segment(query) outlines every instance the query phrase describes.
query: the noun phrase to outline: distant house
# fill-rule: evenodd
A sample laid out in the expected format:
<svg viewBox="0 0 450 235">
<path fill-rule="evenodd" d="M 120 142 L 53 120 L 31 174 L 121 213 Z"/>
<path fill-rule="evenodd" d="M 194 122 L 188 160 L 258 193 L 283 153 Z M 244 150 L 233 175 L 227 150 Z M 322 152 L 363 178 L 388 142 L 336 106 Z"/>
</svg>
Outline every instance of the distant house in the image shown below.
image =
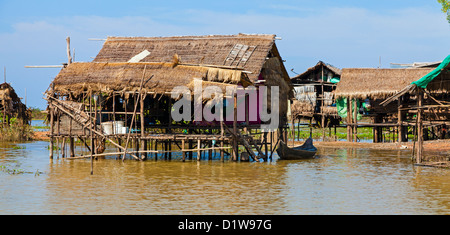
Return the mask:
<svg viewBox="0 0 450 235">
<path fill-rule="evenodd" d="M 335 91 L 336 98 L 342 98 L 357 99 L 362 102 L 366 101 L 370 103 L 370 109 L 367 114 L 368 116 L 383 115 L 391 115 L 397 113 L 397 104 L 386 107 L 381 107 L 379 104 L 385 99 L 401 90 L 412 82 L 417 80 L 424 76 L 433 70 L 432 68 L 417 68 L 395 69 L 362 68 L 361 68 L 343 68 L 341 79 Z"/>
<path fill-rule="evenodd" d="M 8 83 L 2 83 L 0 86 L 0 113 L 1 119 L 3 124 L 9 124 L 11 119 L 13 118 L 18 121 L 24 123 L 22 124 L 27 124 L 31 119 L 31 111 L 27 109 L 26 105 L 22 103 L 21 99 L 16 93 L 12 86 Z"/>
<path fill-rule="evenodd" d="M 393 128 L 398 127 L 400 104 L 396 102 L 383 107 L 379 104 L 390 96 L 400 91 L 412 82 L 421 78 L 433 70 L 432 68 L 414 68 L 392 69 L 364 68 L 344 68 L 342 71 L 341 79 L 335 91 L 335 95 L 338 100 L 337 106 L 339 114 L 346 120 L 348 127 L 348 139 L 351 140 L 351 126 L 353 129 L 353 135 L 356 136 L 356 125 L 363 126 L 362 124 L 357 124 L 358 120 L 363 114 L 371 120 L 370 124 L 364 124 L 366 126 L 374 127 L 374 142 L 381 142 L 386 138 L 382 136 L 383 128 L 387 128 L 388 132 L 394 137 Z M 404 96 L 402 102 L 406 103 L 411 102 L 414 97 Z M 403 128 L 404 131 L 400 132 L 400 139 L 405 140 L 407 129 Z M 411 117 L 406 117 L 406 112 L 401 112 L 400 122 Z M 390 137 L 392 141 L 396 138 Z M 352 139 L 356 140 L 356 137 Z"/>
<path fill-rule="evenodd" d="M 450 164 L 447 157 L 443 158 L 432 158 L 423 154 L 423 141 L 430 139 L 446 139 L 450 138 L 450 134 L 448 128 L 450 124 L 450 96 L 448 95 L 450 90 L 450 54 L 441 62 L 427 71 L 424 75 L 414 79 L 407 84 L 405 84 L 394 94 L 392 94 L 380 103 L 384 107 L 398 103 L 398 130 L 402 130 L 403 127 L 407 127 L 414 123 L 415 130 L 415 138 L 413 140 L 419 142 L 414 155 L 416 163 L 420 164 L 424 162 L 431 165 L 437 166 L 448 167 Z M 399 142 L 404 140 L 401 131 L 399 134 Z M 410 115 L 409 121 L 403 116 Z"/>
<path fill-rule="evenodd" d="M 294 94 L 295 98 L 293 101 L 291 108 L 291 113 L 294 119 L 314 119 L 320 123 L 325 122 L 321 127 L 337 125 L 339 124 L 339 117 L 337 113 L 333 92 L 336 88 L 336 84 L 339 82 L 341 75 L 341 69 L 320 60 L 315 66 L 311 67 L 301 74 L 298 75 L 291 78 L 291 81 L 294 87 Z"/>
</svg>

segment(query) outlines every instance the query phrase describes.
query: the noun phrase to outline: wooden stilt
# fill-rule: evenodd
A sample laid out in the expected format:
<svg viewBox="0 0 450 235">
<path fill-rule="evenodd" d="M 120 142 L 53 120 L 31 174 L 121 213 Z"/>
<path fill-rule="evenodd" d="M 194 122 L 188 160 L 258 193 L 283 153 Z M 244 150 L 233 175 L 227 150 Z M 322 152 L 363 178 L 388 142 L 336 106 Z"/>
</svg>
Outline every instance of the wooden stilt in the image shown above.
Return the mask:
<svg viewBox="0 0 450 235">
<path fill-rule="evenodd" d="M 144 111 L 144 103 L 145 95 L 141 95 L 140 98 L 140 122 L 141 126 L 140 129 L 141 129 L 140 134 L 141 138 L 145 136 L 145 128 Z M 141 144 L 144 150 L 146 149 L 146 142 L 145 140 L 141 140 Z M 145 152 L 139 157 L 143 160 L 145 160 L 147 157 L 147 153 Z"/>
<path fill-rule="evenodd" d="M 70 143 L 69 145 L 70 157 L 75 157 L 75 149 L 74 149 L 75 147 L 74 142 L 74 138 L 72 137 L 69 138 Z"/>
<path fill-rule="evenodd" d="M 353 138 L 354 142 L 357 142 L 357 125 L 358 121 L 357 119 L 358 111 L 357 100 L 355 97 L 353 104 L 354 102 L 354 106 L 353 119 L 354 117 L 353 124 L 354 122 L 353 131 Z"/>
<path fill-rule="evenodd" d="M 197 161 L 200 161 L 201 159 L 201 149 L 200 151 L 201 147 L 201 141 L 199 138 L 197 141 Z"/>
<path fill-rule="evenodd" d="M 418 107 L 417 118 L 418 122 L 417 131 L 417 136 L 418 142 L 416 158 L 416 163 L 421 163 L 423 159 L 423 116 L 423 111 L 422 107 L 423 103 L 423 93 L 422 89 L 418 87 L 417 90 L 417 97 Z"/>
<path fill-rule="evenodd" d="M 154 148 L 155 152 L 155 161 L 157 161 L 158 157 L 157 150 L 158 142 L 159 141 L 155 140 Z"/>
<path fill-rule="evenodd" d="M 264 135 L 264 140 L 265 152 L 265 156 L 268 156 L 268 137 L 267 139 L 268 132 L 265 132 Z"/>
<path fill-rule="evenodd" d="M 66 143 L 65 142 L 66 138 L 63 138 L 62 141 L 61 148 L 62 154 L 62 158 L 65 158 L 65 149 Z"/>
<path fill-rule="evenodd" d="M 138 156 L 139 156 L 140 143 L 139 138 L 135 138 L 134 140 L 135 144 L 135 155 Z"/>
<path fill-rule="evenodd" d="M 352 137 L 352 128 L 350 124 L 352 123 L 352 110 L 351 99 L 349 98 L 347 98 L 347 141 L 350 142 L 351 142 L 353 138 Z"/>
<path fill-rule="evenodd" d="M 70 157 L 74 157 L 75 156 L 74 149 L 74 138 L 72 136 L 72 120 L 70 117 L 69 122 L 69 147 Z"/>
<path fill-rule="evenodd" d="M 182 141 L 181 146 L 182 144 L 181 148 L 182 146 L 182 161 L 185 162 L 186 154 L 185 150 L 184 152 L 185 148 L 185 141 L 183 138 Z"/>
<path fill-rule="evenodd" d="M 94 143 L 92 127 L 90 129 L 90 133 L 91 149 L 90 154 L 91 170 L 90 174 L 93 175 L 93 155 L 95 154 L 94 151 L 95 148 Z M 90 92 L 89 99 L 89 115 L 91 118 L 92 112 L 92 92 Z"/>
<path fill-rule="evenodd" d="M 190 139 L 188 141 L 188 149 L 193 149 L 193 141 L 194 140 Z M 191 160 L 193 159 L 193 151 L 190 151 L 188 154 L 188 159 Z M 192 133 L 192 129 L 189 129 L 188 132 L 190 136 Z"/>
<path fill-rule="evenodd" d="M 405 142 L 406 140 L 405 135 L 406 135 L 405 131 L 406 129 L 403 125 L 404 114 L 402 110 L 403 106 L 401 97 L 399 97 L 398 102 L 398 142 Z"/>
<path fill-rule="evenodd" d="M 148 150 L 148 142 L 147 140 L 143 140 L 142 143 L 142 147 L 144 151 Z M 144 160 L 146 160 L 148 158 L 148 154 L 149 153 L 145 152 L 141 155 L 141 159 Z"/>
<path fill-rule="evenodd" d="M 53 107 L 49 109 L 50 115 L 50 138 L 49 155 L 50 159 L 53 159 L 53 155 L 54 137 L 53 138 L 54 130 L 54 109 Z"/>
<path fill-rule="evenodd" d="M 221 147 L 220 152 L 220 156 L 222 163 L 224 160 L 224 150 L 222 149 L 224 146 L 224 139 L 223 141 L 224 135 L 224 125 L 223 120 L 222 120 L 220 122 L 221 129 L 221 133 L 220 146 Z M 223 119 L 223 117 L 221 117 L 222 119 Z"/>
<path fill-rule="evenodd" d="M 234 94 L 234 113 L 233 126 L 233 130 L 234 136 L 237 136 L 237 100 L 237 94 Z M 238 155 L 238 145 L 236 137 L 234 138 L 233 139 L 233 152 L 232 159 L 233 161 L 237 161 Z"/>
</svg>

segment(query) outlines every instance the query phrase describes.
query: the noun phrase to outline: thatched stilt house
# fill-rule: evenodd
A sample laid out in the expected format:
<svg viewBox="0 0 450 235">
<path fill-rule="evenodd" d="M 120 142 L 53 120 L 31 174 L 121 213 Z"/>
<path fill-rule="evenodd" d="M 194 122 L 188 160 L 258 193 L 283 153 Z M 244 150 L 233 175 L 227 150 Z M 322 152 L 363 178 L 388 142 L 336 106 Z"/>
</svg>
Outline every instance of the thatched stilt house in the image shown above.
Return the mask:
<svg viewBox="0 0 450 235">
<path fill-rule="evenodd" d="M 266 121 L 262 116 L 259 99 L 253 99 L 251 95 L 235 96 L 241 89 L 267 87 L 269 98 L 274 86 L 279 88 L 279 105 L 274 106 L 271 99 L 268 100 L 269 113 L 278 113 L 280 133 L 284 130 L 287 118 L 288 102 L 292 95 L 292 86 L 275 43 L 275 35 L 225 35 L 169 37 L 108 37 L 99 53 L 92 62 L 82 63 L 71 63 L 59 73 L 52 83 L 47 94 L 51 123 L 51 138 L 69 138 L 71 144 L 76 136 L 82 139 L 108 139 L 121 151 L 127 151 L 129 140 L 135 140 L 134 158 L 146 158 L 148 153 L 161 153 L 157 146 L 163 142 L 165 146 L 164 156 L 171 155 L 170 147 L 175 143 L 183 154 L 183 161 L 186 152 L 198 151 L 197 159 L 206 145 L 211 149 L 220 149 L 223 157 L 224 144 L 231 146 L 233 159 L 237 159 L 237 145 L 242 144 L 251 153 L 251 145 L 260 150 L 256 142 L 261 142 L 267 146 L 272 140 L 267 133 L 260 133 L 260 140 L 242 136 L 255 134 Z M 179 94 L 173 97 L 175 87 L 184 87 L 191 96 L 190 104 L 193 110 L 197 107 L 196 99 L 200 99 L 201 109 L 221 104 L 222 99 L 225 110 L 224 118 L 231 115 L 231 119 L 211 121 L 204 117 L 194 121 L 174 120 L 171 114 L 176 108 L 175 103 L 181 98 Z M 207 87 L 213 87 L 216 92 L 211 96 L 194 96 L 196 89 L 203 91 Z M 92 154 L 99 148 L 92 146 L 90 150 Z M 112 125 L 112 131 L 104 128 L 108 125 Z M 201 81 L 200 89 L 196 84 Z M 190 113 L 194 118 L 195 111 Z M 189 147 L 184 146 L 189 142 Z M 233 110 L 245 110 L 241 112 Z"/>
<path fill-rule="evenodd" d="M 291 78 L 291 81 L 294 87 L 294 98 L 291 106 L 292 122 L 298 121 L 298 126 L 302 125 L 302 120 L 307 120 L 311 125 L 313 118 L 316 122 L 316 126 L 324 128 L 339 125 L 340 117 L 337 112 L 335 101 L 333 93 L 336 88 L 336 84 L 339 82 L 341 75 L 341 69 L 320 60 L 315 66 L 311 67 L 301 74 L 298 75 Z"/>
<path fill-rule="evenodd" d="M 357 126 L 368 126 L 374 128 L 374 142 L 381 142 L 387 138 L 383 133 L 383 127 L 390 133 L 384 133 L 391 137 L 397 135 L 396 139 L 403 141 L 407 141 L 407 126 L 399 126 L 399 123 L 403 123 L 407 120 L 411 120 L 415 114 L 403 112 L 402 107 L 416 98 L 412 96 L 404 96 L 401 101 L 384 106 L 379 104 L 388 97 L 400 91 L 412 82 L 421 78 L 434 69 L 430 68 L 383 69 L 372 68 L 343 68 L 341 78 L 334 94 L 338 100 L 338 111 L 342 117 L 346 119 L 348 131 L 347 136 L 348 140 L 357 140 Z M 372 123 L 357 123 L 362 115 L 370 118 Z"/>
<path fill-rule="evenodd" d="M 424 161 L 433 161 L 433 159 L 423 156 L 423 141 L 431 138 L 436 139 L 450 139 L 448 127 L 450 126 L 450 98 L 449 94 L 450 88 L 450 56 L 447 56 L 437 67 L 424 71 L 424 75 L 402 86 L 396 93 L 391 95 L 381 103 L 382 107 L 388 107 L 397 102 L 401 108 L 398 109 L 399 117 L 404 113 L 409 115 L 413 114 L 414 118 L 410 121 L 399 118 L 398 126 L 410 125 L 415 126 L 415 142 L 417 138 L 418 145 L 415 153 L 416 163 L 420 164 Z M 431 165 L 441 165 L 445 167 L 449 167 L 450 163 L 447 156 L 443 159 L 435 159 L 438 163 L 431 163 Z"/>
</svg>

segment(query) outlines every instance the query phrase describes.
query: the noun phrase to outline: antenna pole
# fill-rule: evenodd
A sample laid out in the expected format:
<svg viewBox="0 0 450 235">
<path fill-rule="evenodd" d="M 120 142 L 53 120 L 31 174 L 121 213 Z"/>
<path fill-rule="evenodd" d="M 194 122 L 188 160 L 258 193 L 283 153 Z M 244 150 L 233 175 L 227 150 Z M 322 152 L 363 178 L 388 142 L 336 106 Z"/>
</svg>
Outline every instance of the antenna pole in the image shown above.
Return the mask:
<svg viewBox="0 0 450 235">
<path fill-rule="evenodd" d="M 72 59 L 70 51 L 70 37 L 68 37 L 66 38 L 67 46 L 67 52 L 68 60 L 68 64 L 71 64 L 72 63 Z"/>
</svg>

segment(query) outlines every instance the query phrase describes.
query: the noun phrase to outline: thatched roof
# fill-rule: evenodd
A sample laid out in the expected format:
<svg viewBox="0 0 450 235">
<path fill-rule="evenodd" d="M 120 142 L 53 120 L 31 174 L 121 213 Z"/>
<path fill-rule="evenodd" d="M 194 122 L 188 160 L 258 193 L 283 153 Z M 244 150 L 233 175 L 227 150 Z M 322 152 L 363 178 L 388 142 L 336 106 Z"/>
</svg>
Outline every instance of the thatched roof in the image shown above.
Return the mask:
<svg viewBox="0 0 450 235">
<path fill-rule="evenodd" d="M 256 35 L 239 34 L 237 35 L 221 35 L 199 36 L 161 37 L 108 37 L 99 53 L 96 57 L 93 62 L 126 62 L 143 52 L 142 57 L 136 58 L 141 62 L 172 62 L 173 56 L 178 55 L 181 63 L 185 64 L 225 66 L 242 68 L 243 70 L 250 71 L 249 77 L 251 81 L 256 81 L 263 65 L 269 53 L 275 46 L 275 35 L 264 35 L 260 34 Z"/>
<path fill-rule="evenodd" d="M 174 86 L 189 85 L 196 77 L 219 86 L 226 86 L 240 84 L 245 86 L 252 84 L 261 79 L 265 81 L 264 85 L 276 85 L 283 87 L 282 93 L 286 95 L 292 93 L 292 87 L 287 73 L 275 44 L 275 35 L 254 35 L 240 34 L 232 35 L 165 37 L 108 37 L 96 58 L 91 63 L 73 63 L 62 69 L 53 82 L 52 87 L 57 91 L 68 91 L 75 93 L 88 90 L 105 92 L 113 90 L 117 91 L 126 90 L 130 91 L 139 89 L 142 73 L 146 65 L 148 76 L 154 75 L 153 79 L 145 86 L 143 90 L 161 93 L 170 91 Z"/>
<path fill-rule="evenodd" d="M 433 70 L 428 68 L 391 69 L 360 68 L 346 68 L 342 69 L 341 79 L 337 86 L 335 93 L 335 97 L 345 97 L 365 99 L 366 98 L 378 99 L 383 99 L 403 89 L 404 87 L 421 78 Z"/>
<path fill-rule="evenodd" d="M 55 92 L 66 92 L 77 93 L 88 90 L 100 92 L 119 91 L 131 91 L 139 89 L 143 76 L 145 82 L 153 75 L 152 79 L 143 86 L 143 91 L 148 92 L 154 92 L 160 94 L 171 91 L 175 86 L 185 86 L 191 89 L 194 79 L 200 79 L 206 82 L 204 84 L 220 86 L 225 93 L 225 86 L 241 84 L 244 86 L 251 84 L 248 79 L 247 74 L 239 70 L 224 69 L 208 67 L 177 65 L 173 63 L 97 63 L 94 62 L 90 63 L 72 63 L 62 70 L 53 81 L 53 88 Z"/>
<path fill-rule="evenodd" d="M 8 83 L 4 83 L 0 84 L 0 102 L 2 110 L 4 108 L 5 113 L 11 117 L 12 116 L 16 116 L 16 117 L 25 121 L 31 120 L 31 111 L 27 109 L 26 105 L 22 103 L 21 99 L 16 93 L 13 87 Z"/>
</svg>

